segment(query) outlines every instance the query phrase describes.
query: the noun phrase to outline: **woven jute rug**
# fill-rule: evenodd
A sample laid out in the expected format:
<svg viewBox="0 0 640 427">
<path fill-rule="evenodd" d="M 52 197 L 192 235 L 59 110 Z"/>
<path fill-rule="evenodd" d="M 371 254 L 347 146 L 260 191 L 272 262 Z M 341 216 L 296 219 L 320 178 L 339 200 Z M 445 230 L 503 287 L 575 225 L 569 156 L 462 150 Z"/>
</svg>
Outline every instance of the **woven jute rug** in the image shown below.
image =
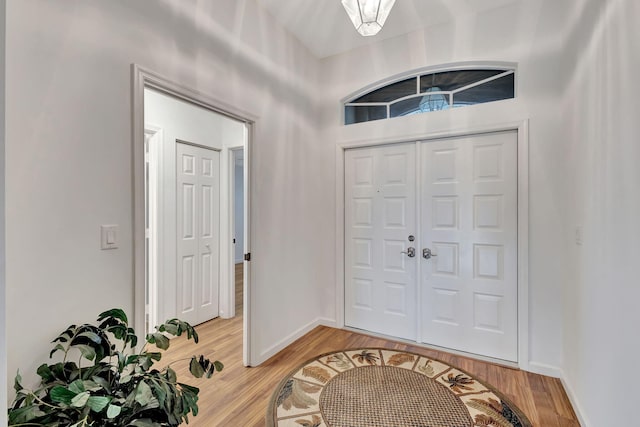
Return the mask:
<svg viewBox="0 0 640 427">
<path fill-rule="evenodd" d="M 308 361 L 285 377 L 274 391 L 267 414 L 267 427 L 477 427 L 531 427 L 531 423 L 517 408 L 494 389 L 461 370 L 434 359 L 410 352 L 374 348 L 346 350 L 324 354 Z"/>
</svg>

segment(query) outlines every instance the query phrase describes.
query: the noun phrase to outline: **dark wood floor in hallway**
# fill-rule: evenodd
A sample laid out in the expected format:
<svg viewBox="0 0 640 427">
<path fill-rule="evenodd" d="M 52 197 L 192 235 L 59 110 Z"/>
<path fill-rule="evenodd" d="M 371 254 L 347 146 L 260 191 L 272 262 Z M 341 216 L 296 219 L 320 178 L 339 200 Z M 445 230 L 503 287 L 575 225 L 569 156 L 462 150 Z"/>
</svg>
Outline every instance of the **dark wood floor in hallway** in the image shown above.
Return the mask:
<svg viewBox="0 0 640 427">
<path fill-rule="evenodd" d="M 224 370 L 209 380 L 191 379 L 187 371 L 188 362 L 182 361 L 173 365 L 182 381 L 200 387 L 199 415 L 191 420 L 189 425 L 196 427 L 238 427 L 263 426 L 268 403 L 274 389 L 283 376 L 305 361 L 322 353 L 349 348 L 364 347 L 378 347 L 411 351 L 435 358 L 462 369 L 479 379 L 495 387 L 520 408 L 536 427 L 580 427 L 560 380 L 447 353 L 328 327 L 318 327 L 258 367 L 246 368 L 242 365 L 242 301 L 241 270 L 239 264 L 236 269 L 236 317 L 232 319 L 216 319 L 196 327 L 200 337 L 200 344 L 195 345 L 180 338 L 172 340 L 171 347 L 163 357 L 162 363 L 188 358 L 195 354 L 204 354 L 208 357 L 222 361 L 225 365 Z"/>
</svg>

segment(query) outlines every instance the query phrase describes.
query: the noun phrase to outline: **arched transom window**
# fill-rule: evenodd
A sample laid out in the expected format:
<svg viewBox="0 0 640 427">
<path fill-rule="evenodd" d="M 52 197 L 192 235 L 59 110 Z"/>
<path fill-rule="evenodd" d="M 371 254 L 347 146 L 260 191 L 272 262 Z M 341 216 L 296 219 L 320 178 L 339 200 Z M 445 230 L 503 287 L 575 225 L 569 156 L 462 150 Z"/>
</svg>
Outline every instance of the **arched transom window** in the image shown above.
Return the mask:
<svg viewBox="0 0 640 427">
<path fill-rule="evenodd" d="M 348 100 L 344 105 L 344 125 L 404 116 L 508 99 L 515 98 L 515 69 L 487 67 L 483 68 L 448 70 L 426 73 L 418 73 L 389 83 Z"/>
</svg>

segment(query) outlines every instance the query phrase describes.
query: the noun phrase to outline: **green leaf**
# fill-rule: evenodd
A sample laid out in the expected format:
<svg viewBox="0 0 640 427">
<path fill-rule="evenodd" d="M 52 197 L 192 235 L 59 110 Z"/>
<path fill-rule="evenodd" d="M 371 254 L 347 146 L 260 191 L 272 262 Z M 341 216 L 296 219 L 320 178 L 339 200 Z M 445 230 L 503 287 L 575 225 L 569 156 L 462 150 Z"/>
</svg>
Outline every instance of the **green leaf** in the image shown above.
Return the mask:
<svg viewBox="0 0 640 427">
<path fill-rule="evenodd" d="M 131 422 L 127 427 L 160 427 L 163 425 L 153 421 L 150 419 L 139 419 Z"/>
<path fill-rule="evenodd" d="M 96 412 L 100 412 L 105 409 L 110 402 L 112 398 L 103 396 L 90 396 L 87 402 L 87 406 L 93 411 Z"/>
<path fill-rule="evenodd" d="M 91 347 L 87 345 L 81 344 L 80 344 L 73 346 L 79 350 L 84 358 L 91 361 L 95 359 L 96 358 L 96 354 L 95 350 Z"/>
<path fill-rule="evenodd" d="M 191 393 L 195 395 L 199 394 L 199 388 L 182 383 L 177 383 L 183 388 L 183 392 L 187 393 Z"/>
<path fill-rule="evenodd" d="M 46 383 L 51 381 L 55 379 L 55 378 L 50 368 L 47 364 L 43 364 L 38 367 L 38 368 L 36 372 L 42 379 L 43 383 Z"/>
<path fill-rule="evenodd" d="M 136 346 L 138 338 L 133 328 L 128 328 L 127 331 L 127 335 L 125 340 L 132 348 Z"/>
<path fill-rule="evenodd" d="M 89 398 L 90 398 L 90 394 L 87 392 L 83 392 L 81 393 L 76 395 L 71 401 L 71 406 L 79 408 L 85 407 L 87 403 Z"/>
<path fill-rule="evenodd" d="M 78 394 L 73 392 L 62 386 L 56 386 L 51 389 L 49 396 L 53 402 L 63 403 L 69 406 L 72 402 L 72 399 Z"/>
<path fill-rule="evenodd" d="M 107 410 L 107 418 L 109 419 L 113 419 L 115 418 L 121 413 L 122 409 L 120 406 L 109 404 Z"/>
<path fill-rule="evenodd" d="M 101 321 L 108 318 L 114 318 L 119 320 L 125 324 L 128 324 L 128 320 L 126 315 L 124 311 L 121 309 L 113 308 L 115 309 L 108 310 L 104 312 L 103 312 L 99 315 L 97 320 L 100 322 Z"/>
<path fill-rule="evenodd" d="M 22 424 L 28 424 L 32 420 L 45 415 L 44 411 L 41 411 L 39 407 L 35 405 L 28 406 L 16 409 L 11 409 L 8 411 L 9 425 Z"/>
<path fill-rule="evenodd" d="M 222 371 L 224 366 L 222 362 L 218 361 L 214 361 L 213 363 L 215 367 L 215 368 L 218 372 Z"/>
<path fill-rule="evenodd" d="M 22 378 L 19 372 L 18 370 L 14 381 L 14 390 L 17 392 L 21 392 L 19 391 L 23 390 L 23 386 L 21 384 Z"/>
<path fill-rule="evenodd" d="M 51 351 L 49 355 L 50 359 L 52 357 L 55 352 L 60 351 L 66 351 L 65 347 L 61 344 L 57 344 Z"/>
<path fill-rule="evenodd" d="M 165 331 L 175 336 L 179 335 L 181 332 L 178 327 L 177 325 L 171 324 L 163 324 L 165 325 L 161 325 L 160 330 L 161 332 L 165 332 Z"/>
<path fill-rule="evenodd" d="M 102 343 L 102 339 L 97 333 L 90 331 L 86 331 L 77 335 L 77 337 L 84 337 L 89 339 L 95 343 L 97 344 L 101 344 Z"/>
<path fill-rule="evenodd" d="M 75 334 L 76 329 L 76 325 L 71 325 L 64 331 L 55 339 L 51 342 L 66 342 L 70 341 Z"/>
<path fill-rule="evenodd" d="M 189 369 L 192 375 L 197 378 L 202 378 L 202 376 L 204 376 L 205 371 L 203 367 L 197 360 L 195 356 L 193 356 L 190 362 L 190 366 Z"/>
<path fill-rule="evenodd" d="M 149 343 L 154 344 L 159 348 L 163 350 L 165 350 L 169 348 L 169 340 L 164 334 L 160 333 L 154 333 L 148 335 L 147 340 Z"/>
<path fill-rule="evenodd" d="M 92 380 L 99 385 L 104 389 L 110 394 L 111 392 L 111 386 L 107 380 L 101 377 L 97 376 L 92 376 Z"/>
<path fill-rule="evenodd" d="M 164 384 L 160 383 L 154 379 L 151 379 L 151 384 L 153 389 L 153 393 L 157 398 L 161 407 L 164 407 L 165 405 L 167 394 L 168 394 Z"/>
<path fill-rule="evenodd" d="M 86 390 L 85 388 L 82 380 L 75 380 L 77 381 L 73 381 L 68 387 L 68 390 L 75 393 L 75 394 L 79 394 L 85 392 Z"/>
<path fill-rule="evenodd" d="M 86 391 L 95 392 L 100 390 L 104 388 L 99 384 L 94 381 L 90 380 L 85 380 L 83 381 L 82 381 L 84 388 Z"/>
<path fill-rule="evenodd" d="M 149 385 L 146 382 L 142 381 L 138 384 L 135 399 L 136 403 L 137 402 L 142 406 L 148 405 L 151 401 L 153 397 L 152 391 Z"/>
<path fill-rule="evenodd" d="M 166 372 L 166 377 L 169 382 L 175 384 L 177 381 L 177 376 L 174 370 L 169 367 L 167 367 Z"/>
</svg>

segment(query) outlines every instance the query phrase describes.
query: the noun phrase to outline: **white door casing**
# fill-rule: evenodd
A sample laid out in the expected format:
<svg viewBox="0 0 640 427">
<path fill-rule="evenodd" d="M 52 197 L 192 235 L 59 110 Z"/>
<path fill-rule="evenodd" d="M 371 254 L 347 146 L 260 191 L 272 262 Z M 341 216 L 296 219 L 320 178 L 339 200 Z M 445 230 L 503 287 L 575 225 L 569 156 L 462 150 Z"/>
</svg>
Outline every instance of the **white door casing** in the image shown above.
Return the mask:
<svg viewBox="0 0 640 427">
<path fill-rule="evenodd" d="M 416 269 L 418 257 L 409 257 L 406 253 L 409 247 L 415 248 L 414 242 L 409 242 L 409 235 L 416 236 L 415 171 L 415 144 L 396 144 L 382 147 L 349 150 L 345 152 L 345 261 L 345 325 L 407 339 L 416 340 Z"/>
<path fill-rule="evenodd" d="M 421 342 L 514 362 L 518 360 L 517 263 L 517 133 L 513 131 L 439 140 L 422 143 L 422 170 L 421 195 L 422 208 L 421 239 L 422 248 L 430 248 L 435 256 L 428 260 L 422 257 L 422 303 Z"/>
<path fill-rule="evenodd" d="M 177 143 L 177 204 L 177 311 L 179 318 L 195 325 L 217 317 L 219 313 L 219 262 L 220 240 L 220 152 L 183 143 Z"/>
</svg>

